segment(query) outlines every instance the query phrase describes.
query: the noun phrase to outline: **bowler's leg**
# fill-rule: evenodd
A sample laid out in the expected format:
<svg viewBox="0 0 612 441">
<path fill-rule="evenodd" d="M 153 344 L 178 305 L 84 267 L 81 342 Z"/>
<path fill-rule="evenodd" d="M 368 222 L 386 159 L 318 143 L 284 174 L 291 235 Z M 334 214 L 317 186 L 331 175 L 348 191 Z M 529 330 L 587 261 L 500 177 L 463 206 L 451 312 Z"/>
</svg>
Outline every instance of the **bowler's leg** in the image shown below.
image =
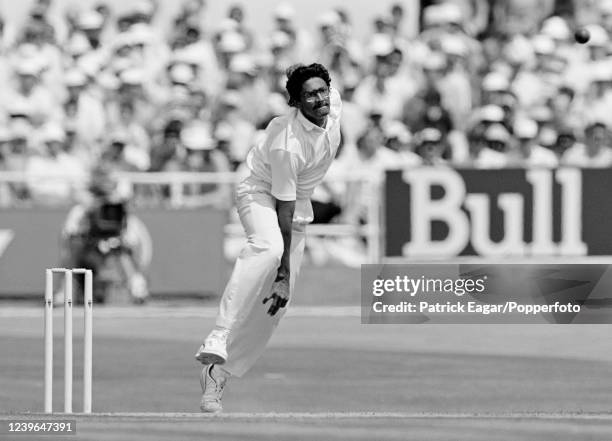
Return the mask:
<svg viewBox="0 0 612 441">
<path fill-rule="evenodd" d="M 247 242 L 236 262 L 232 274 L 221 299 L 215 328 L 209 335 L 196 355 L 197 359 L 204 364 L 223 364 L 227 359 L 226 342 L 228 335 L 232 333 L 237 324 L 243 322 L 262 292 L 269 292 L 276 274 L 283 251 L 283 241 L 278 222 L 274 203 L 272 198 L 264 195 L 260 196 L 247 195 L 238 203 L 238 211 L 247 236 Z"/>
<path fill-rule="evenodd" d="M 248 315 L 235 323 L 229 336 L 228 347 L 228 359 L 222 368 L 233 376 L 241 376 L 246 373 L 261 355 L 280 320 L 288 307 L 282 308 L 273 316 L 268 314 L 269 304 L 263 304 L 263 300 L 269 296 L 273 280 L 276 274 L 274 273 L 265 290 L 259 291 Z M 293 296 L 295 283 L 299 273 L 305 246 L 305 225 L 294 224 L 293 228 L 291 245 L 290 266 L 291 273 L 290 278 L 291 296 Z"/>
</svg>

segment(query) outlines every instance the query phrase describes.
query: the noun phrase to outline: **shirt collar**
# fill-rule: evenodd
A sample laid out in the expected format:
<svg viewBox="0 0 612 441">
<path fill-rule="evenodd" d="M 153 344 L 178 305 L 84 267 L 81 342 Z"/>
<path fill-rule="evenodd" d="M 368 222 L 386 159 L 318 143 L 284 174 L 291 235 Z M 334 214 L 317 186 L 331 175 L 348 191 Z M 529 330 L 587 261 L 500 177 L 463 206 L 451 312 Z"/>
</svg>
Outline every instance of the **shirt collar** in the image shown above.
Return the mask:
<svg viewBox="0 0 612 441">
<path fill-rule="evenodd" d="M 304 128 L 305 130 L 310 131 L 314 130 L 325 131 L 329 124 L 328 125 L 327 123 L 325 128 L 323 128 L 313 123 L 307 119 L 299 109 L 296 109 L 297 113 L 297 118 L 300 122 Z M 329 115 L 328 118 L 327 122 L 329 123 Z"/>
</svg>

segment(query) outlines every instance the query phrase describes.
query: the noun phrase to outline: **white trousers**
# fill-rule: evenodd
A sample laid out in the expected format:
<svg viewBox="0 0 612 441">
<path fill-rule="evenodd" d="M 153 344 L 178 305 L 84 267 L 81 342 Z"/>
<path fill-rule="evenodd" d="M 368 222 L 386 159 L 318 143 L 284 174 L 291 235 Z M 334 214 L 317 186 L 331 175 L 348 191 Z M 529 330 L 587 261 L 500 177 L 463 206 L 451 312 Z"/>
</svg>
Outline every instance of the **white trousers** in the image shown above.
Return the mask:
<svg viewBox="0 0 612 441">
<path fill-rule="evenodd" d="M 247 193 L 239 196 L 237 200 L 238 213 L 247 236 L 247 244 L 242 250 L 235 264 L 232 274 L 221 299 L 216 325 L 230 330 L 228 342 L 228 359 L 222 368 L 233 376 L 240 377 L 249 370 L 263 352 L 267 343 L 287 308 L 290 302 L 273 316 L 267 314 L 271 301 L 263 305 L 263 300 L 270 295 L 272 285 L 276 277 L 284 247 L 281 233 L 278 222 L 274 198 L 266 193 Z M 293 226 L 290 259 L 290 291 L 292 296 L 299 271 L 305 247 L 305 225 L 294 222 Z"/>
</svg>

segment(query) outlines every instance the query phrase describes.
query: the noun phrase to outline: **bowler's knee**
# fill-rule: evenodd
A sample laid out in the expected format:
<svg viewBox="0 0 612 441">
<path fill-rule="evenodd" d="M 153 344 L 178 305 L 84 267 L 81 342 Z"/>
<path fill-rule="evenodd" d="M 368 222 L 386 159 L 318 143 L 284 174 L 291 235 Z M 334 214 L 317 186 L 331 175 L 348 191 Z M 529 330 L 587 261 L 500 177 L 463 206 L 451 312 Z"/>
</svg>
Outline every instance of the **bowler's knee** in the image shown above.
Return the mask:
<svg viewBox="0 0 612 441">
<path fill-rule="evenodd" d="M 251 251 L 271 267 L 279 267 L 284 250 L 282 239 L 282 236 L 279 240 L 274 240 L 258 238 L 253 238 L 249 239 L 249 247 Z"/>
</svg>

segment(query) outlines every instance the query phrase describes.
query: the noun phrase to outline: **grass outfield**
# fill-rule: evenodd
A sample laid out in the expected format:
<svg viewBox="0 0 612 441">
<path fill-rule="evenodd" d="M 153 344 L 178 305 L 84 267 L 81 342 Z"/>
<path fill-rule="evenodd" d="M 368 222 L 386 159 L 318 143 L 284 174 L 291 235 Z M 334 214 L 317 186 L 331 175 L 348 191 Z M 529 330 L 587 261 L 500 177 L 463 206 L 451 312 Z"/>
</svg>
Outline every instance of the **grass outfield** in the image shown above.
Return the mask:
<svg viewBox="0 0 612 441">
<path fill-rule="evenodd" d="M 300 306 L 283 321 L 264 356 L 244 378 L 230 381 L 224 401 L 226 415 L 213 418 L 197 415 L 199 400 L 199 367 L 192 357 L 202 333 L 212 325 L 212 310 L 181 316 L 151 306 L 157 313 L 146 315 L 146 309 L 99 310 L 94 326 L 94 413 L 160 413 L 156 415 L 110 415 L 79 418 L 77 439 L 105 440 L 198 439 L 241 440 L 367 439 L 372 440 L 612 440 L 612 354 L 609 350 L 610 326 L 520 326 L 420 325 L 360 325 L 358 316 L 322 316 L 302 315 Z M 6 310 L 0 321 L 0 374 L 0 412 L 16 419 L 42 409 L 42 314 L 24 309 L 21 314 Z M 54 404 L 57 411 L 62 408 L 61 321 L 58 313 L 55 365 Z M 79 338 L 75 340 L 75 375 L 80 376 L 81 367 Z M 80 408 L 80 377 L 74 384 L 74 409 Z M 75 311 L 75 320 L 83 317 Z"/>
<path fill-rule="evenodd" d="M 150 414 L 137 416 L 115 415 L 95 415 L 87 417 L 76 417 L 77 436 L 63 438 L 96 441 L 132 440 L 136 441 L 165 440 L 246 440 L 261 441 L 278 440 L 289 441 L 318 440 L 333 441 L 360 440 L 435 441 L 439 440 L 502 441 L 528 440 L 533 441 L 547 440 L 564 441 L 589 440 L 610 440 L 609 422 L 601 418 L 586 419 L 578 417 L 547 418 L 524 416 L 519 418 L 497 417 L 418 415 L 387 416 L 383 415 L 310 415 L 306 416 L 281 414 L 259 415 L 246 415 L 232 414 L 220 416 Z M 0 430 L 7 427 L 8 417 L 0 416 Z M 2 439 L 24 440 L 23 434 Z M 45 436 L 26 439 L 49 439 Z"/>
<path fill-rule="evenodd" d="M 225 413 L 219 416 L 199 415 L 199 367 L 192 357 L 200 341 L 213 324 L 216 301 L 164 302 L 139 308 L 96 307 L 94 313 L 94 415 L 77 417 L 77 436 L 52 438 L 75 440 L 282 440 L 371 440 L 460 441 L 464 440 L 545 441 L 612 440 L 612 353 L 610 345 L 611 325 L 361 325 L 358 310 L 359 270 L 306 269 L 296 294 L 294 305 L 275 334 L 265 354 L 244 378 L 230 380 L 224 400 Z M 43 378 L 42 306 L 23 303 L 0 306 L 0 440 L 51 439 L 27 435 L 7 436 L 7 421 L 41 418 Z M 62 409 L 62 311 L 56 311 L 54 409 Z M 81 406 L 81 309 L 75 308 L 74 410 Z M 310 289 L 325 281 L 325 289 Z"/>
</svg>

